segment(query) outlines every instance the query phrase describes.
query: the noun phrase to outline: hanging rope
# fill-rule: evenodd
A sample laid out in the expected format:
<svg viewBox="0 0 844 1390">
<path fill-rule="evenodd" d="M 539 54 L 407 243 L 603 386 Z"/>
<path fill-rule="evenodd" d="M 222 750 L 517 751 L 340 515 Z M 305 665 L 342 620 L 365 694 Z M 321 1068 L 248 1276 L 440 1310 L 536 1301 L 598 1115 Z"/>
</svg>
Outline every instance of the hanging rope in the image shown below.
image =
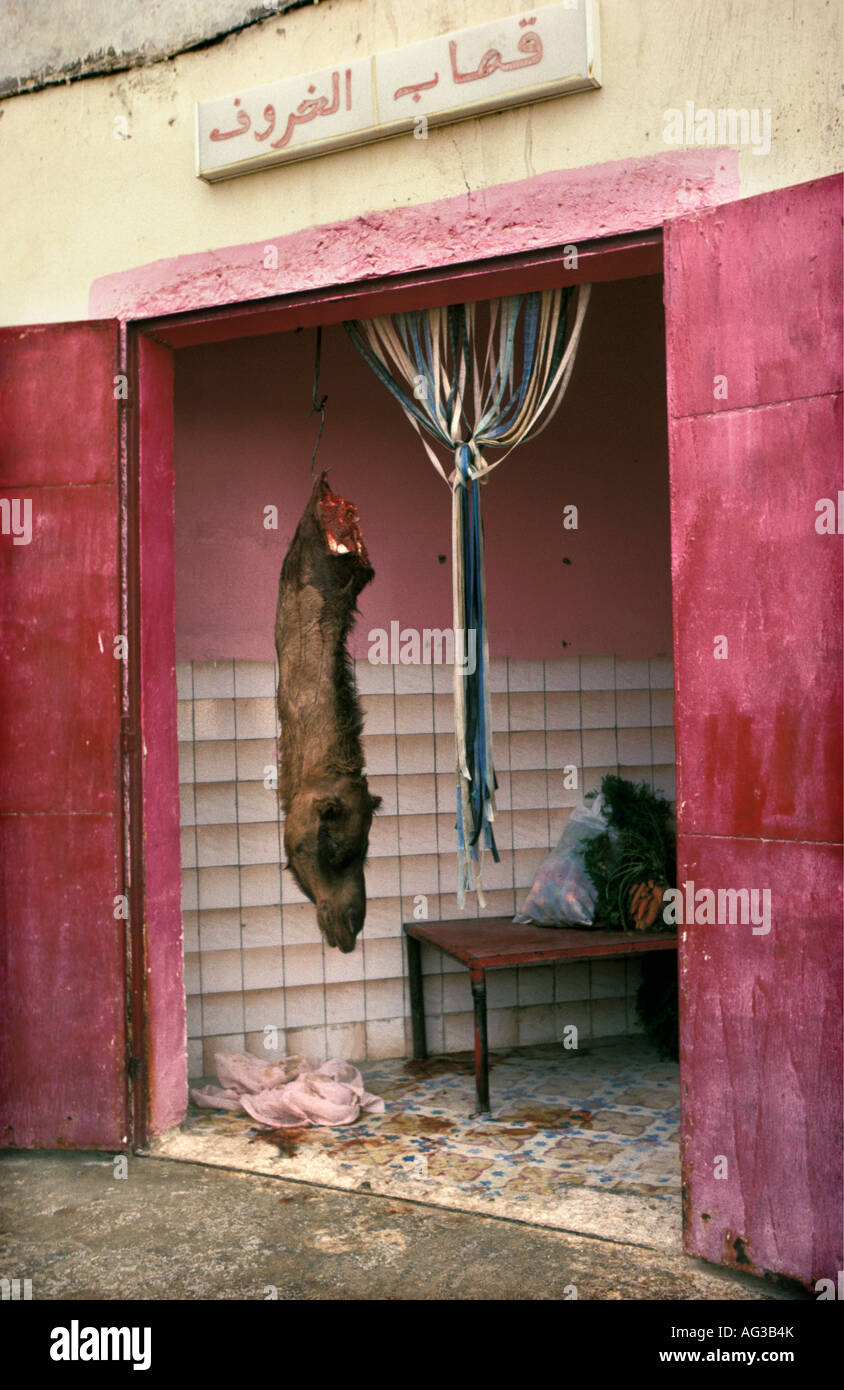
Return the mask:
<svg viewBox="0 0 844 1390">
<path fill-rule="evenodd" d="M 314 375 L 312 394 L 312 408 L 307 418 L 318 411 L 321 416 L 320 425 L 311 460 L 311 476 L 315 477 L 315 461 L 325 422 L 325 409 L 328 397 L 326 393 L 320 402 L 318 398 L 321 351 L 321 340 L 322 328 L 320 324 L 317 328 Z"/>
<path fill-rule="evenodd" d="M 476 643 L 476 665 L 471 672 L 454 659 L 454 692 L 457 785 L 458 903 L 462 907 L 467 888 L 474 888 L 483 907 L 482 876 L 484 850 L 499 859 L 493 832 L 496 780 L 493 764 L 489 684 L 489 663 L 480 485 L 516 445 L 543 432 L 558 410 L 571 376 L 591 288 L 585 285 L 507 297 L 489 302 L 489 324 L 481 361 L 476 327 L 478 304 L 457 305 L 345 323 L 348 335 L 377 377 L 397 400 L 420 437 L 429 459 L 452 491 L 454 657 L 461 634 L 465 658 L 471 633 Z M 425 435 L 450 453 L 453 466 L 448 470 Z M 569 308 L 576 293 L 575 322 L 568 333 Z M 502 456 L 491 461 L 485 450 L 503 450 Z"/>
</svg>

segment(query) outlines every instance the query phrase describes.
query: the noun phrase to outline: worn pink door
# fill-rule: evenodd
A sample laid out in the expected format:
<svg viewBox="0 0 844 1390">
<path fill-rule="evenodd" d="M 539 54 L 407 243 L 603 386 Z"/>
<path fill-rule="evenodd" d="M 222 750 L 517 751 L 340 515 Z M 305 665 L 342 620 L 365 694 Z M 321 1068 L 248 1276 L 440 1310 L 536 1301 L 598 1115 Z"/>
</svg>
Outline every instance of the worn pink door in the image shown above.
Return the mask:
<svg viewBox="0 0 844 1390">
<path fill-rule="evenodd" d="M 680 933 L 685 1245 L 689 1253 L 755 1273 L 772 1272 L 811 1284 L 841 1269 L 842 584 L 841 495 L 841 177 L 808 183 L 690 216 L 666 225 L 666 284 L 678 773 L 679 881 L 700 890 L 757 890 L 755 922 L 708 924 L 703 897 Z M 837 535 L 823 528 L 837 506 Z M 726 896 L 718 916 L 731 915 Z"/>
<path fill-rule="evenodd" d="M 126 921 L 115 915 L 115 895 L 122 893 L 121 760 L 121 658 L 115 642 L 121 633 L 119 580 L 118 325 L 110 321 L 0 330 L 0 495 L 3 517 L 0 557 L 0 971 L 0 1145 L 20 1147 L 122 1148 L 127 1141 Z"/>
</svg>

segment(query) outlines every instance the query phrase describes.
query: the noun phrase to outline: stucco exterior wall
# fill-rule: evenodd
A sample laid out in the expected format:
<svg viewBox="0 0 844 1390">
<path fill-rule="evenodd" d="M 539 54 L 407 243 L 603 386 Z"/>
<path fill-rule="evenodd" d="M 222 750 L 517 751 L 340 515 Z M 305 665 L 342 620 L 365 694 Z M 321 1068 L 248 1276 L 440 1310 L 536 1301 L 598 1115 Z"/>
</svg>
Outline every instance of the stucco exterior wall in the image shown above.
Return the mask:
<svg viewBox="0 0 844 1390">
<path fill-rule="evenodd" d="M 0 226 L 0 322 L 10 324 L 86 317 L 93 280 L 158 260 L 266 239 L 382 209 L 406 207 L 556 171 L 666 153 L 664 111 L 694 102 L 697 109 L 742 108 L 771 111 L 771 151 L 739 150 L 740 193 L 744 196 L 834 172 L 841 162 L 835 85 L 841 34 L 840 8 L 829 0 L 794 6 L 790 0 L 698 0 L 692 5 L 669 0 L 600 0 L 603 88 L 430 131 L 426 141 L 405 137 L 208 186 L 194 176 L 194 103 L 261 84 L 285 73 L 305 72 L 525 9 L 522 0 L 327 0 L 252 25 L 213 45 L 127 71 L 9 97 L 0 104 L 0 172 L 5 204 Z"/>
</svg>

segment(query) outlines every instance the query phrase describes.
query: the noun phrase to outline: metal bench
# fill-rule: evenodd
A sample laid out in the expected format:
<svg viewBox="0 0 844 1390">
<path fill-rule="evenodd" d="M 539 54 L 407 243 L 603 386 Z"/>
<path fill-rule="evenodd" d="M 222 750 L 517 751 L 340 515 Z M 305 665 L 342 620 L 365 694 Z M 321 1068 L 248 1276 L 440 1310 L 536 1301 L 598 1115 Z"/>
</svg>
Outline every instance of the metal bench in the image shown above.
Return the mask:
<svg viewBox="0 0 844 1390">
<path fill-rule="evenodd" d="M 659 950 L 677 950 L 677 933 L 667 932 L 637 934 L 599 929 L 549 928 L 514 923 L 511 918 L 463 919 L 437 922 L 415 921 L 402 925 L 407 942 L 414 1060 L 427 1058 L 421 952 L 421 944 L 425 941 L 468 967 L 474 1004 L 475 1070 L 478 1114 L 490 1114 L 487 1027 L 486 970 L 494 968 L 521 966 L 563 961 L 631 956 Z"/>
</svg>

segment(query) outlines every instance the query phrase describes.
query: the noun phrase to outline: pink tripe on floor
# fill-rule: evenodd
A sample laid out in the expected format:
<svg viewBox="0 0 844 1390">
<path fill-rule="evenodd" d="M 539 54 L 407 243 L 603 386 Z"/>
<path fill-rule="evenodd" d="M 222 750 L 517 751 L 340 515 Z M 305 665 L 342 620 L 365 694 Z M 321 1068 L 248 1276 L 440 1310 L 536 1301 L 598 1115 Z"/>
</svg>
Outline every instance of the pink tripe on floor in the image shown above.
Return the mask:
<svg viewBox="0 0 844 1390">
<path fill-rule="evenodd" d="M 201 1107 L 245 1112 L 260 1123 L 276 1127 L 292 1127 L 306 1125 L 340 1126 L 352 1123 L 363 1113 L 374 1115 L 385 1113 L 383 1099 L 365 1092 L 361 1073 L 349 1063 L 338 1059 L 323 1062 L 311 1056 L 291 1056 L 269 1064 L 246 1052 L 215 1053 L 216 1072 L 221 1085 L 190 1090 L 192 1099 Z"/>
</svg>

